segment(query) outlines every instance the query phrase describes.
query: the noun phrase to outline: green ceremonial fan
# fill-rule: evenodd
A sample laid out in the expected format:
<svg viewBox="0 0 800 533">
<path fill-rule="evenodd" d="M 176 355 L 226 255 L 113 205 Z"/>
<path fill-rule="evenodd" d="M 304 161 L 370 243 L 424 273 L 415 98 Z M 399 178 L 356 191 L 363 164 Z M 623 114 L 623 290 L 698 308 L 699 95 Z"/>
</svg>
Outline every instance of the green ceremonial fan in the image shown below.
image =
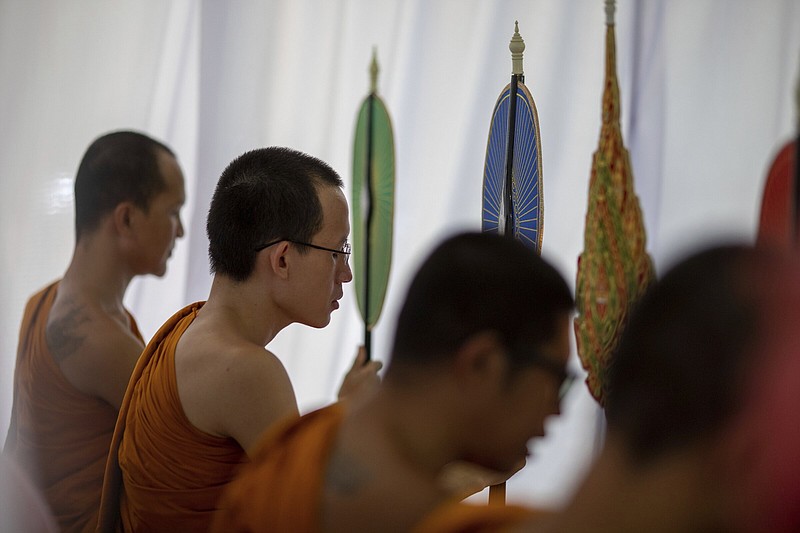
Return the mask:
<svg viewBox="0 0 800 533">
<path fill-rule="evenodd" d="M 395 170 L 394 141 L 390 116 L 384 103 L 377 93 L 378 66 L 374 50 L 370 70 L 370 92 L 363 102 L 357 116 L 353 153 L 352 209 L 353 215 L 353 262 L 354 280 L 358 306 L 364 323 L 364 342 L 368 361 L 371 357 L 371 330 L 380 316 L 386 293 L 391 263 L 393 232 L 394 190 Z"/>
</svg>

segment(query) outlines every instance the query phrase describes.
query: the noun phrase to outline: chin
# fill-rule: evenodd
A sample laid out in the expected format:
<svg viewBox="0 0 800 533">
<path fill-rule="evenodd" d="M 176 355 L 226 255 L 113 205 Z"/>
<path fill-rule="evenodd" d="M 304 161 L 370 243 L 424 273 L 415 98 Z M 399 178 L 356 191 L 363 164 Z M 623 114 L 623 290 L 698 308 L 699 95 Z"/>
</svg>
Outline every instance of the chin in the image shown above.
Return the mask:
<svg viewBox="0 0 800 533">
<path fill-rule="evenodd" d="M 307 320 L 297 321 L 307 326 L 317 329 L 321 329 L 327 326 L 330 322 L 330 314 L 326 318 L 318 320 Z"/>
<path fill-rule="evenodd" d="M 520 464 L 520 462 L 524 460 L 526 456 L 522 455 L 512 457 L 508 455 L 498 456 L 484 457 L 481 459 L 474 460 L 473 462 L 484 468 L 498 472 L 509 472 Z"/>
<path fill-rule="evenodd" d="M 142 266 L 141 268 L 137 268 L 134 272 L 134 276 L 143 276 L 150 275 L 161 278 L 166 274 L 167 270 L 166 265 L 162 264 L 162 265 L 154 267 L 150 266 Z"/>
</svg>

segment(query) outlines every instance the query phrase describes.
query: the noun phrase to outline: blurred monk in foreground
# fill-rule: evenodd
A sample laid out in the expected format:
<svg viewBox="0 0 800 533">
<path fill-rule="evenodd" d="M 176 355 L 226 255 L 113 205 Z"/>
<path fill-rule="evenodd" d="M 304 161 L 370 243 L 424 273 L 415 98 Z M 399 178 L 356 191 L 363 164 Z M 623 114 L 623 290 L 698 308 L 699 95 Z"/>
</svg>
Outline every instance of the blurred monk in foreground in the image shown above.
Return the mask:
<svg viewBox="0 0 800 533">
<path fill-rule="evenodd" d="M 800 394 L 800 336 L 796 333 L 800 318 L 800 262 L 784 254 L 745 246 L 721 246 L 698 253 L 678 264 L 649 290 L 634 311 L 611 365 L 606 386 L 608 432 L 605 446 L 576 495 L 562 512 L 528 523 L 512 531 L 546 532 L 715 532 L 787 533 L 800 531 Z"/>
<path fill-rule="evenodd" d="M 529 515 L 529 511 L 516 507 L 463 505 L 441 481 L 446 469 L 456 462 L 471 464 L 493 471 L 514 471 L 526 458 L 530 439 L 543 436 L 545 419 L 559 413 L 560 391 L 568 384 L 569 328 L 573 300 L 565 281 L 554 268 L 517 241 L 492 234 L 470 233 L 451 237 L 433 251 L 414 278 L 398 319 L 390 364 L 380 388 L 370 400 L 353 406 L 336 404 L 281 425 L 265 435 L 248 466 L 226 492 L 213 530 L 220 532 L 300 531 L 309 532 L 408 532 L 427 515 L 469 517 L 478 508 L 488 522 Z"/>
<path fill-rule="evenodd" d="M 22 320 L 15 371 L 13 406 L 4 452 L 12 457 L 48 503 L 62 532 L 95 531 L 106 459 L 116 419 L 131 373 L 145 345 L 133 317 L 123 305 L 123 297 L 133 277 L 148 274 L 163 276 L 176 239 L 184 235 L 179 212 L 185 200 L 183 175 L 173 152 L 165 145 L 138 132 L 120 131 L 101 136 L 88 147 L 75 178 L 75 248 L 69 265 L 61 280 L 55 281 L 30 298 Z"/>
<path fill-rule="evenodd" d="M 250 151 L 237 158 L 221 173 L 208 214 L 209 255 L 214 276 L 208 300 L 187 306 L 171 317 L 148 344 L 133 374 L 119 416 L 109 456 L 99 524 L 100 531 L 206 531 L 219 508 L 219 495 L 242 463 L 246 463 L 262 433 L 283 418 L 299 416 L 294 391 L 281 361 L 264 347 L 286 326 L 296 322 L 319 328 L 326 326 L 343 293 L 343 284 L 351 281 L 348 208 L 339 175 L 323 161 L 293 150 L 273 147 Z M 365 363 L 365 352 L 361 349 L 340 390 L 340 398 L 376 387 L 380 362 Z"/>
</svg>

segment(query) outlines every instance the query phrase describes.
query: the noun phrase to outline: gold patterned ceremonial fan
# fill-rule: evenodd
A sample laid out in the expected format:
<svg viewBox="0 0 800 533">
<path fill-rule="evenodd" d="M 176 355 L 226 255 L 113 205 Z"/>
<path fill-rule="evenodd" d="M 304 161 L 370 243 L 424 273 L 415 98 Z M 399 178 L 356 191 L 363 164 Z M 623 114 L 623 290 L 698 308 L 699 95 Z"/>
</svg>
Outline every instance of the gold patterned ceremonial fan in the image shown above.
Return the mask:
<svg viewBox="0 0 800 533">
<path fill-rule="evenodd" d="M 584 249 L 579 258 L 576 285 L 576 302 L 578 314 L 574 322 L 578 353 L 583 366 L 588 373 L 587 383 L 591 393 L 600 404 L 604 406 L 604 380 L 609 360 L 616 346 L 632 305 L 643 293 L 654 277 L 653 263 L 645 248 L 646 240 L 644 225 L 638 199 L 635 193 L 629 155 L 624 146 L 620 126 L 620 102 L 615 60 L 614 0 L 606 0 L 606 57 L 605 86 L 602 103 L 602 123 L 598 149 L 594 154 L 590 180 L 584 239 Z"/>
</svg>

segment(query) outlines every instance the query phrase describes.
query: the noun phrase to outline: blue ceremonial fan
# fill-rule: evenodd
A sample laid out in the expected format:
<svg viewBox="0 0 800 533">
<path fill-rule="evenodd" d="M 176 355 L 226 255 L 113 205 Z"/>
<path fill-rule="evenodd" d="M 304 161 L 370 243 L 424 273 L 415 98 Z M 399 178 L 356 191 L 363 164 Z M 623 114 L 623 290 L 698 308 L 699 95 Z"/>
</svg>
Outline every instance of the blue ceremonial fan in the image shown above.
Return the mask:
<svg viewBox="0 0 800 533">
<path fill-rule="evenodd" d="M 522 59 L 525 46 L 515 21 L 515 31 L 509 45 L 512 57 L 512 72 L 511 81 L 502 91 L 493 110 L 486 152 L 484 171 L 482 213 L 482 231 L 498 233 L 519 240 L 537 253 L 541 252 L 543 228 L 542 174 L 540 137 L 538 115 L 532 96 L 525 86 Z M 489 505 L 505 505 L 505 482 L 489 487 Z"/>
<path fill-rule="evenodd" d="M 483 180 L 482 231 L 487 232 L 497 232 L 512 236 L 540 253 L 543 234 L 542 171 L 541 158 L 541 147 L 538 115 L 533 98 L 523 82 L 522 59 L 524 44 L 515 22 L 515 32 L 509 47 L 512 52 L 513 69 L 511 82 L 503 90 L 494 107 L 487 145 Z"/>
</svg>

